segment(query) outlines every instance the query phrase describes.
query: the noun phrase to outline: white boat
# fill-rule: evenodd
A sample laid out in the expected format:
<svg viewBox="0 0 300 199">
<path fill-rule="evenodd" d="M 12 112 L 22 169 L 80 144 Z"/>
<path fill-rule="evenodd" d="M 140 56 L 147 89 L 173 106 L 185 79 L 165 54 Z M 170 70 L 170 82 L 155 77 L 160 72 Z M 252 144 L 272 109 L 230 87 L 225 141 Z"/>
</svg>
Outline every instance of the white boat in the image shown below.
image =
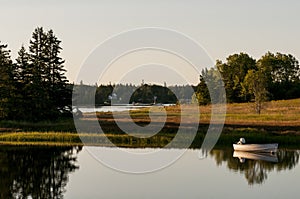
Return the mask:
<svg viewBox="0 0 300 199">
<path fill-rule="evenodd" d="M 267 144 L 245 144 L 246 142 L 244 138 L 240 138 L 239 142 L 237 144 L 233 144 L 233 147 L 235 151 L 240 151 L 257 152 L 276 152 L 278 147 L 278 145 L 277 143 Z"/>
<path fill-rule="evenodd" d="M 244 162 L 246 158 L 247 159 L 256 160 L 260 160 L 270 162 L 278 162 L 278 159 L 276 154 L 268 153 L 257 153 L 241 151 L 234 151 L 233 156 L 234 157 L 236 157 L 240 159 L 240 162 Z"/>
<path fill-rule="evenodd" d="M 235 151 L 240 151 L 257 152 L 276 152 L 278 147 L 278 145 L 277 143 L 274 143 L 270 144 L 233 144 L 233 147 Z"/>
</svg>

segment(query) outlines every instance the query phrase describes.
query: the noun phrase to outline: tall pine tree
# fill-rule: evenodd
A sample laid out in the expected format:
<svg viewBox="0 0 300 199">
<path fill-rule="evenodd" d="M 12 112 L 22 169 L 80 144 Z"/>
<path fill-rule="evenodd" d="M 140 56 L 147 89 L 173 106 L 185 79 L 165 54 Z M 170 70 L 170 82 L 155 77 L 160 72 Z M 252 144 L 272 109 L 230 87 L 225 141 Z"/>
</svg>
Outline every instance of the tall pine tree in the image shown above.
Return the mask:
<svg viewBox="0 0 300 199">
<path fill-rule="evenodd" d="M 68 86 L 68 81 L 65 75 L 66 70 L 64 68 L 64 61 L 59 55 L 62 49 L 60 45 L 61 41 L 55 36 L 52 30 L 45 32 L 42 27 L 39 27 L 34 30 L 29 48 L 29 60 L 31 67 L 31 72 L 32 76 L 30 90 L 30 95 L 34 104 L 32 111 L 35 119 L 51 120 L 56 119 L 62 115 L 70 115 L 71 97 L 71 90 Z"/>
<path fill-rule="evenodd" d="M 10 55 L 10 50 L 7 49 L 7 45 L 4 45 L 0 43 L 0 119 L 9 119 L 11 109 L 13 108 L 13 104 L 12 99 L 14 90 L 14 66 L 11 60 Z"/>
<path fill-rule="evenodd" d="M 67 83 L 69 83 L 65 75 L 66 70 L 64 68 L 64 61 L 59 55 L 62 49 L 60 45 L 61 41 L 55 36 L 52 30 L 49 30 L 46 35 L 47 40 L 46 43 L 46 55 L 47 59 L 46 68 L 46 80 L 50 103 L 52 103 L 48 105 L 52 106 L 52 110 L 58 111 L 64 114 L 69 112 L 71 103 L 71 96 L 72 94 Z M 53 115 L 56 115 L 55 111 Z"/>
<path fill-rule="evenodd" d="M 47 119 L 47 104 L 49 97 L 46 91 L 45 77 L 46 75 L 45 70 L 46 72 L 46 63 L 45 65 L 46 58 L 45 54 L 46 42 L 46 36 L 44 32 L 42 27 L 37 27 L 34 31 L 32 35 L 32 39 L 30 40 L 29 53 L 29 60 L 32 68 L 31 73 L 32 77 L 30 86 L 28 89 L 29 98 L 31 98 L 31 108 L 30 112 L 33 117 L 28 119 L 33 120 L 40 119 L 44 120 Z"/>
<path fill-rule="evenodd" d="M 72 116 L 71 111 L 71 105 L 72 89 L 65 75 L 64 60 L 60 57 L 61 49 L 61 42 L 54 34 L 52 30 L 45 32 L 42 27 L 38 27 L 33 32 L 29 47 L 29 52 L 22 46 L 18 53 L 18 56 L 15 63 L 12 62 L 10 58 L 10 52 L 7 48 L 7 45 L 0 44 L 0 119 L 13 120 L 25 120 L 29 121 L 52 120 L 58 119 L 62 116 Z"/>
<path fill-rule="evenodd" d="M 18 92 L 17 93 L 16 98 L 17 102 L 16 106 L 18 107 L 18 113 L 14 119 L 17 120 L 31 120 L 34 116 L 32 113 L 32 98 L 30 93 L 33 76 L 32 73 L 32 65 L 29 64 L 29 55 L 26 51 L 25 47 L 23 46 L 22 46 L 18 53 L 18 56 L 16 60 L 17 73 L 16 76 L 16 87 Z"/>
</svg>

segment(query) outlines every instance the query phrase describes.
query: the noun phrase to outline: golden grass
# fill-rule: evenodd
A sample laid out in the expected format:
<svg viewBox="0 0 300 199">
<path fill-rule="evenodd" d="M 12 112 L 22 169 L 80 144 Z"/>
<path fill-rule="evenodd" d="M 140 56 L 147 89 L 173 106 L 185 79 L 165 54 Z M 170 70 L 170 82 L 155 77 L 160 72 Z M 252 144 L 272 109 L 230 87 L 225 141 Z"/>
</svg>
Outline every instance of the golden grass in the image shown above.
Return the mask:
<svg viewBox="0 0 300 199">
<path fill-rule="evenodd" d="M 250 126 L 255 125 L 280 126 L 300 126 L 300 99 L 295 99 L 291 100 L 283 100 L 277 101 L 265 102 L 262 109 L 261 114 L 256 114 L 254 107 L 254 103 L 235 103 L 226 105 L 226 119 L 225 124 L 240 125 L 246 125 Z M 203 106 L 186 105 L 182 105 L 182 109 L 187 110 L 187 115 L 185 115 L 189 120 L 189 122 L 199 122 L 198 114 L 197 113 L 197 109 L 200 110 L 200 123 L 206 124 L 210 123 L 211 117 L 211 111 L 212 107 L 211 105 Z M 149 110 L 154 113 L 157 117 L 152 118 L 151 122 L 159 122 L 164 121 L 163 114 L 159 115 L 162 110 L 162 107 L 157 107 L 155 108 L 145 108 L 138 110 L 130 111 L 131 118 L 136 122 L 150 122 L 149 114 Z M 181 111 L 180 106 L 172 106 L 164 108 L 168 116 L 167 118 L 167 122 L 179 123 L 182 115 Z M 111 113 L 97 113 L 99 120 L 104 121 L 112 121 L 116 119 L 113 118 Z M 117 113 L 119 117 L 118 119 L 119 121 L 128 122 L 128 118 L 121 116 L 125 113 L 119 112 L 121 113 Z"/>
<path fill-rule="evenodd" d="M 293 100 L 287 100 L 273 101 L 264 103 L 264 107 L 260 115 L 255 113 L 254 107 L 254 103 L 234 104 L 227 104 L 226 124 L 253 124 L 253 125 L 257 124 L 261 125 L 278 126 L 300 126 L 300 99 L 295 99 Z"/>
<path fill-rule="evenodd" d="M 20 142 L 14 141 L 0 141 L 0 145 L 5 145 L 22 146 L 83 146 L 83 144 L 81 143 L 76 143 L 60 142 L 45 142 L 29 141 L 18 141 Z"/>
<path fill-rule="evenodd" d="M 96 146 L 106 146 L 108 147 L 113 146 L 130 147 L 134 147 L 151 146 L 161 146 L 162 142 L 166 143 L 170 142 L 171 138 L 167 135 L 161 136 L 154 138 L 144 139 L 140 139 L 130 136 L 126 134 L 105 134 L 85 133 L 81 134 L 73 133 L 67 133 L 45 132 L 10 132 L 5 133 L 0 133 L 0 145 L 21 145 L 32 146 L 36 145 L 43 146 Z"/>
<path fill-rule="evenodd" d="M 105 134 L 84 134 L 57 132 L 7 132 L 5 133 L 0 133 L 0 143 L 5 144 L 13 143 L 16 145 L 50 145 L 82 145 L 82 138 L 86 141 L 90 141 L 90 144 L 96 143 L 97 141 L 102 139 L 105 138 Z"/>
</svg>

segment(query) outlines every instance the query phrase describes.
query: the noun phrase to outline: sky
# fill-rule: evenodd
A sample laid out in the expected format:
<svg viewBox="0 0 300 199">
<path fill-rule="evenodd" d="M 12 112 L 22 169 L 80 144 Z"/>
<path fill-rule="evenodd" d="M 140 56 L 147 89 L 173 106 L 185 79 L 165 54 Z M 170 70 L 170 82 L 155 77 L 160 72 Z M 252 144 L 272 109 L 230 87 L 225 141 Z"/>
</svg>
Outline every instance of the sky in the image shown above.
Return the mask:
<svg viewBox="0 0 300 199">
<path fill-rule="evenodd" d="M 42 0 L 0 0 L 0 16 L 1 20 L 0 41 L 8 46 L 12 53 L 12 58 L 15 59 L 18 51 L 23 43 L 27 47 L 33 31 L 36 27 L 43 26 L 46 30 L 51 29 L 62 42 L 63 50 L 61 56 L 66 60 L 67 78 L 72 82 L 77 81 L 77 77 L 82 66 L 94 50 L 102 43 L 113 36 L 129 30 L 146 27 L 159 27 L 177 31 L 191 38 L 203 47 L 213 62 L 219 59 L 224 61 L 229 54 L 245 52 L 257 60 L 268 51 L 275 52 L 289 53 L 300 59 L 300 1 L 294 0 L 253 0 L 249 1 L 243 0 L 191 0 L 187 1 L 173 0 L 93 0 Z M 147 71 L 141 72 L 138 67 L 127 79 L 138 74 L 145 73 L 147 77 L 155 82 L 171 84 L 179 84 L 183 82 L 175 75 L 160 75 L 168 74 L 164 69 L 160 72 L 155 65 L 153 69 L 154 73 Z M 106 83 L 110 81 L 120 81 L 120 77 L 114 79 L 112 74 L 105 79 L 99 79 L 99 83 Z M 188 79 L 190 83 L 196 84 L 199 80 L 199 73 Z M 148 78 L 141 76 L 134 80 L 138 82 Z M 172 65 L 177 58 L 167 64 Z"/>
</svg>

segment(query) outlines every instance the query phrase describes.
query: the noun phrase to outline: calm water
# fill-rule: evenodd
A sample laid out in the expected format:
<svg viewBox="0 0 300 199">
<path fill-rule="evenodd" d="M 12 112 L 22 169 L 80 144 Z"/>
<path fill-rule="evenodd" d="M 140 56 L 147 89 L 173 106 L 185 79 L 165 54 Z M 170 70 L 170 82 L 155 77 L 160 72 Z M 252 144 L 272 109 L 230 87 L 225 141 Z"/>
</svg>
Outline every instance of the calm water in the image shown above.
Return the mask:
<svg viewBox="0 0 300 199">
<path fill-rule="evenodd" d="M 135 110 L 146 107 L 150 107 L 149 106 L 135 105 L 128 104 L 124 104 L 122 105 L 104 106 L 94 108 L 88 107 L 79 107 L 79 110 L 83 112 L 83 113 L 96 112 L 110 112 L 108 111 L 115 112 L 126 111 L 131 110 Z M 171 106 L 175 104 L 173 104 L 164 104 L 161 106 Z"/>
<path fill-rule="evenodd" d="M 123 106 L 105 106 L 93 108 L 87 107 L 81 107 L 78 109 L 84 113 L 95 112 L 106 112 L 113 111 L 115 112 L 129 110 L 134 110 L 144 107 L 142 106 L 135 106 L 125 105 Z"/>
<path fill-rule="evenodd" d="M 300 151 L 294 150 L 280 150 L 277 155 L 270 156 L 256 156 L 252 154 L 235 154 L 234 158 L 231 150 L 212 150 L 206 159 L 199 160 L 198 155 L 199 150 L 188 150 L 181 158 L 171 165 L 155 172 L 144 174 L 131 174 L 119 172 L 101 164 L 90 155 L 88 147 L 22 147 L 0 146 L 0 198 L 7 198 L 100 198 L 223 198 L 294 198 L 299 198 L 298 192 L 300 179 L 299 157 Z M 105 152 L 115 150 L 110 148 L 100 148 Z M 245 159 L 241 156 L 253 158 L 258 160 Z M 140 152 L 147 149 L 134 149 Z M 168 150 L 167 154 L 173 151 L 178 149 Z"/>
</svg>

